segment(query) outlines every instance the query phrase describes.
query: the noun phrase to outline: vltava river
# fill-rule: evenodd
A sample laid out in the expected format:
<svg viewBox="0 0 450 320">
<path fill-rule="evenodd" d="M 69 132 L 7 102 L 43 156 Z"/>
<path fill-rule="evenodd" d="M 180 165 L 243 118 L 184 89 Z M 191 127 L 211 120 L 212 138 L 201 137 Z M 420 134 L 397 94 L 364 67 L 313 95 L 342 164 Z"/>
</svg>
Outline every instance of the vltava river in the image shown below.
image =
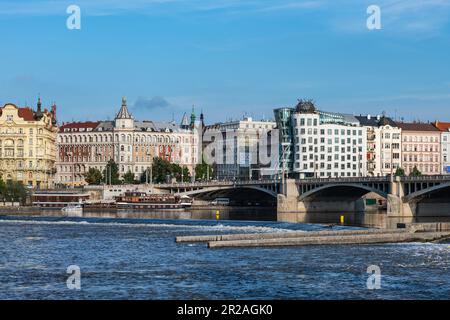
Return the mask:
<svg viewBox="0 0 450 320">
<path fill-rule="evenodd" d="M 320 225 L 267 222 L 191 220 L 165 220 L 84 218 L 0 217 L 0 299 L 272 299 L 448 299 L 450 295 L 450 244 L 412 244 L 287 247 L 288 248 L 208 249 L 205 244 L 176 244 L 174 238 L 179 235 L 269 232 L 297 229 L 308 231 L 326 228 Z M 381 268 L 381 290 L 367 290 L 367 267 L 375 264 Z M 68 289 L 66 281 L 69 276 L 66 272 L 69 265 L 78 265 L 81 271 L 81 290 Z"/>
</svg>

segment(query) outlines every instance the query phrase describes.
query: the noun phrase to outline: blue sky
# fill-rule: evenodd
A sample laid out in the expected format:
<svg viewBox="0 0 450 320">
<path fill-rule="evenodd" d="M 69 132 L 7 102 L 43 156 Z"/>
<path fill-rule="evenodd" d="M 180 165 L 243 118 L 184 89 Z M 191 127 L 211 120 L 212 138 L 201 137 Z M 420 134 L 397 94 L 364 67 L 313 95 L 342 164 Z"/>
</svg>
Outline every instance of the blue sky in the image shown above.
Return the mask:
<svg viewBox="0 0 450 320">
<path fill-rule="evenodd" d="M 61 1 L 39 0 L 1 0 L 0 5 L 0 71 L 0 104 L 9 103 L 34 105 L 39 92 L 45 105 L 57 101 L 59 121 L 111 119 L 120 106 L 122 96 L 126 96 L 131 110 L 138 119 L 161 120 L 181 120 L 181 116 L 195 105 L 196 111 L 203 110 L 208 123 L 251 115 L 255 118 L 272 118 L 274 108 L 295 105 L 297 98 L 312 98 L 322 110 L 359 114 L 387 112 L 391 116 L 408 120 L 450 120 L 450 0 L 359 0 L 307 0 L 303 1 L 283 0 L 82 0 Z M 370 31 L 366 28 L 367 8 L 371 3 L 381 6 L 382 29 Z M 68 30 L 66 9 L 71 3 L 81 7 L 81 30 Z"/>
</svg>

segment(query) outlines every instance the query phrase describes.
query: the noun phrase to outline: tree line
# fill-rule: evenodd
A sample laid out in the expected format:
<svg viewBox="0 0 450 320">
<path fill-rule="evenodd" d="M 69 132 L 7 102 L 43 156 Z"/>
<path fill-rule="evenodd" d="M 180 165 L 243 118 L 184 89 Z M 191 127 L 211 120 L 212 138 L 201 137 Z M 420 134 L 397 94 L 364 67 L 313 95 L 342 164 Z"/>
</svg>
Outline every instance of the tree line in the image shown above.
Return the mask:
<svg viewBox="0 0 450 320">
<path fill-rule="evenodd" d="M 0 177 L 0 202 L 16 202 L 25 203 L 27 196 L 27 190 L 23 183 L 21 182 L 9 180 L 5 183 Z"/>
<path fill-rule="evenodd" d="M 138 180 L 136 180 L 135 175 L 131 171 L 127 171 L 121 180 L 120 176 L 119 167 L 115 161 L 111 159 L 107 164 L 103 172 L 95 168 L 90 168 L 86 174 L 85 172 L 85 180 L 90 185 L 99 185 L 104 183 L 110 185 L 126 184 L 155 183 L 165 183 L 174 180 L 178 182 L 191 182 L 193 177 L 187 167 L 183 167 L 160 157 L 155 157 L 153 161 L 151 168 L 147 168 L 140 176 Z M 204 162 L 195 166 L 195 181 L 203 180 L 202 181 L 213 178 L 213 168 Z"/>
</svg>

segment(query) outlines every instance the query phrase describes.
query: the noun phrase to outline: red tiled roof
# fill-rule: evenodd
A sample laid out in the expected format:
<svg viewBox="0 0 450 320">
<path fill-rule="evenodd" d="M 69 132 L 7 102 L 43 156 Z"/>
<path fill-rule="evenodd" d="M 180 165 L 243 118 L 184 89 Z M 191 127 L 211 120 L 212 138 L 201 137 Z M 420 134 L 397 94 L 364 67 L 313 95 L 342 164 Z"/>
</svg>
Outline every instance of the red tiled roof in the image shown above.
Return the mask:
<svg viewBox="0 0 450 320">
<path fill-rule="evenodd" d="M 433 124 L 427 123 L 397 123 L 398 127 L 405 131 L 439 131 Z"/>
<path fill-rule="evenodd" d="M 450 131 L 450 122 L 442 122 L 436 121 L 434 125 L 440 130 L 443 131 Z"/>
<path fill-rule="evenodd" d="M 22 118 L 26 121 L 34 121 L 34 114 L 32 109 L 27 107 L 23 108 L 18 108 L 18 116 Z"/>
<path fill-rule="evenodd" d="M 66 123 L 61 126 L 60 127 L 60 131 L 63 132 L 64 132 L 65 129 L 76 129 L 72 131 L 80 131 L 78 130 L 82 128 L 87 129 L 94 129 L 98 126 L 100 122 L 96 122 L 89 121 L 85 122 L 78 122 Z"/>
</svg>

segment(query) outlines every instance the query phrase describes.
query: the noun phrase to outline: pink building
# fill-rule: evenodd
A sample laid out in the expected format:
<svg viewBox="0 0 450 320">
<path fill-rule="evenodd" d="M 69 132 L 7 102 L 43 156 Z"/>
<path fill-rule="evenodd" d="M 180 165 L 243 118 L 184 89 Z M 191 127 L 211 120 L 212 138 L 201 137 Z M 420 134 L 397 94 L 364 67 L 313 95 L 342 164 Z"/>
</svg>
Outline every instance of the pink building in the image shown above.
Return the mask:
<svg viewBox="0 0 450 320">
<path fill-rule="evenodd" d="M 431 124 L 425 123 L 398 123 L 398 127 L 402 128 L 402 166 L 407 174 L 411 173 L 411 172 L 415 166 L 424 175 L 436 175 L 441 174 L 441 131 Z"/>
</svg>

